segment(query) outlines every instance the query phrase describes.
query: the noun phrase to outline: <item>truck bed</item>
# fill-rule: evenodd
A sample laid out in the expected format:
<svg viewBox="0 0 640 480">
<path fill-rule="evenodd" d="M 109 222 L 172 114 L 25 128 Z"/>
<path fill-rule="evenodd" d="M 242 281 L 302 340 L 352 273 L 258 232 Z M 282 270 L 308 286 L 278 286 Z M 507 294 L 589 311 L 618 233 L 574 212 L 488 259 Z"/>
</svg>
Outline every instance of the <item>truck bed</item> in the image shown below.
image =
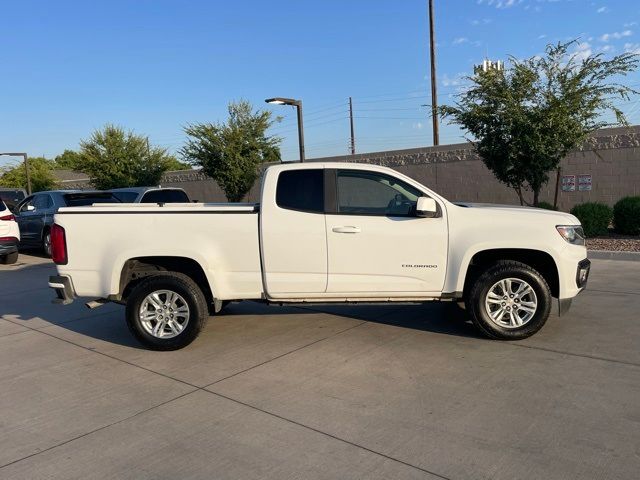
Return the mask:
<svg viewBox="0 0 640 480">
<path fill-rule="evenodd" d="M 195 260 L 201 265 L 214 290 L 215 297 L 222 300 L 239 298 L 260 298 L 262 294 L 262 280 L 259 251 L 258 206 L 254 204 L 217 204 L 190 203 L 186 204 L 97 204 L 87 207 L 73 207 L 61 208 L 55 217 L 55 222 L 65 229 L 69 256 L 67 264 L 58 267 L 60 273 L 72 275 L 76 293 L 81 296 L 100 292 L 106 298 L 119 292 L 120 274 L 126 261 L 133 258 L 140 259 L 170 255 Z M 216 279 L 213 283 L 213 271 Z"/>
</svg>

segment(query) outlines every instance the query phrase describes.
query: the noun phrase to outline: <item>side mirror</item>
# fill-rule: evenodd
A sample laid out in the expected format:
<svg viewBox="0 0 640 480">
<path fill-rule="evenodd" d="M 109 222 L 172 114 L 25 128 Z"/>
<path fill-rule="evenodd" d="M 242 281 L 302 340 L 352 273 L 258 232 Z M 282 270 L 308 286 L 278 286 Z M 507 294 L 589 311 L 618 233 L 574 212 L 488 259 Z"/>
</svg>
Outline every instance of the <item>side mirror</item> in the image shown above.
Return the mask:
<svg viewBox="0 0 640 480">
<path fill-rule="evenodd" d="M 35 206 L 31 205 L 28 205 L 27 207 L 27 211 L 33 211 L 35 210 Z"/>
<path fill-rule="evenodd" d="M 427 197 L 420 197 L 417 199 L 416 210 L 416 217 L 432 218 L 436 217 L 438 213 L 437 203 L 434 199 Z"/>
</svg>

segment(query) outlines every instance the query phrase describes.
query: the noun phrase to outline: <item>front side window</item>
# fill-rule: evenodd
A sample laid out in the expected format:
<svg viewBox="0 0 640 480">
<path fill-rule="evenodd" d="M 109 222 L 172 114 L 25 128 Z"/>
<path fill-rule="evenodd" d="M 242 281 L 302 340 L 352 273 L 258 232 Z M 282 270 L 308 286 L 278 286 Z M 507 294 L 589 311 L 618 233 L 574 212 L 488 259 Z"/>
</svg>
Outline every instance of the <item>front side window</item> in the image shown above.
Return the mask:
<svg viewBox="0 0 640 480">
<path fill-rule="evenodd" d="M 276 202 L 279 207 L 289 209 L 317 213 L 324 213 L 324 169 L 301 169 L 281 172 L 278 178 L 278 182 L 276 192 Z"/>
<path fill-rule="evenodd" d="M 28 206 L 32 205 L 33 206 L 34 205 L 35 197 L 31 196 L 32 197 L 27 197 L 20 206 L 19 208 L 19 212 L 27 212 L 28 210 Z"/>
<path fill-rule="evenodd" d="M 404 182 L 386 174 L 374 172 L 354 170 L 338 170 L 337 177 L 337 203 L 338 213 L 356 215 L 408 216 L 413 214 L 418 198 L 423 195 L 418 189 Z"/>
</svg>

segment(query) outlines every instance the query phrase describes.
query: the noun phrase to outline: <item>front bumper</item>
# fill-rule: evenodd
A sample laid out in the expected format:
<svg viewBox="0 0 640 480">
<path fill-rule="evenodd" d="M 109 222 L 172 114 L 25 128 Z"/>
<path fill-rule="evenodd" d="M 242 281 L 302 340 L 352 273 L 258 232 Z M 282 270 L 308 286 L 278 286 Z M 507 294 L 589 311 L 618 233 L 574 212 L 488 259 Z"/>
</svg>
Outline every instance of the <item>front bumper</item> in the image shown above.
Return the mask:
<svg viewBox="0 0 640 480">
<path fill-rule="evenodd" d="M 50 276 L 49 279 L 48 286 L 54 290 L 56 294 L 56 298 L 52 299 L 52 303 L 66 305 L 72 303 L 76 295 L 71 282 L 71 278 L 66 276 Z"/>
<path fill-rule="evenodd" d="M 581 289 L 585 288 L 587 284 L 590 271 L 591 262 L 587 259 L 584 259 L 578 263 L 576 275 L 576 286 Z"/>
<path fill-rule="evenodd" d="M 575 277 L 575 284 L 577 289 L 577 293 L 581 293 L 586 287 L 589 278 L 591 262 L 586 258 L 578 262 Z M 564 298 L 562 299 L 558 299 L 558 313 L 560 317 L 569 311 L 573 298 Z"/>
<path fill-rule="evenodd" d="M 0 255 L 4 256 L 18 251 L 18 239 L 15 237 L 8 237 L 6 238 L 0 238 Z"/>
</svg>

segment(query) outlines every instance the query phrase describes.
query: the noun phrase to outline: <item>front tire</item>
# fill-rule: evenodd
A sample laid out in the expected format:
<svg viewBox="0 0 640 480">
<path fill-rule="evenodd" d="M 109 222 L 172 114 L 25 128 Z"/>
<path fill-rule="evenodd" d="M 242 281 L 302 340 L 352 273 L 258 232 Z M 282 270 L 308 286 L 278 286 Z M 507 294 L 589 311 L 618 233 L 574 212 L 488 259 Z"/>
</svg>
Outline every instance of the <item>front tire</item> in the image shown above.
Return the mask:
<svg viewBox="0 0 640 480">
<path fill-rule="evenodd" d="M 201 331 L 208 317 L 207 303 L 203 292 L 191 278 L 184 274 L 173 272 L 169 272 L 148 277 L 139 282 L 128 296 L 126 304 L 126 320 L 131 333 L 145 346 L 154 350 L 175 350 L 185 347 L 195 340 Z"/>
<path fill-rule="evenodd" d="M 19 253 L 17 252 L 13 252 L 11 253 L 0 257 L 0 264 L 11 265 L 9 264 L 14 264 L 17 262 Z"/>
<path fill-rule="evenodd" d="M 533 335 L 543 327 L 549 316 L 552 302 L 550 289 L 544 278 L 536 270 L 521 262 L 502 260 L 490 267 L 475 280 L 465 300 L 467 310 L 475 326 L 485 335 L 490 338 L 504 340 L 520 340 Z"/>
</svg>

